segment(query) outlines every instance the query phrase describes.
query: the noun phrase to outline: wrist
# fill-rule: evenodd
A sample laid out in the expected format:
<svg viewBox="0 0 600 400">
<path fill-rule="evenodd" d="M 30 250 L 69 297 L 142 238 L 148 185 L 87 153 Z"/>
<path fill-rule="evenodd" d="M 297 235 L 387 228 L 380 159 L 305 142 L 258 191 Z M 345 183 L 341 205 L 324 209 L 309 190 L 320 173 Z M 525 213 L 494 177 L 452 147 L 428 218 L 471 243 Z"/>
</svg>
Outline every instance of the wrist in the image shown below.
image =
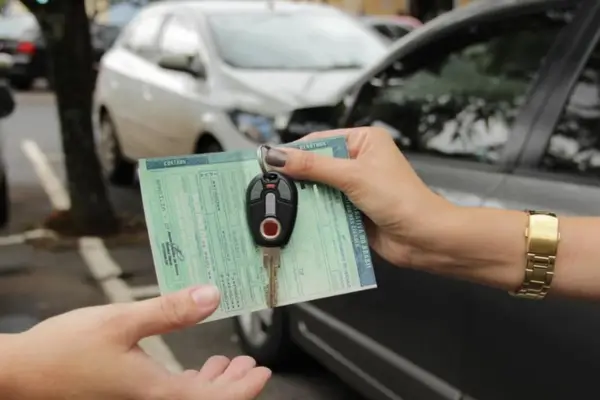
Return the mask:
<svg viewBox="0 0 600 400">
<path fill-rule="evenodd" d="M 508 290 L 514 290 L 522 282 L 525 263 L 526 243 L 524 232 L 527 225 L 527 214 L 521 211 L 487 208 L 463 207 L 448 203 L 427 219 L 427 226 L 417 230 L 410 241 L 412 249 L 411 262 L 414 266 L 434 272 L 470 280 Z"/>
</svg>

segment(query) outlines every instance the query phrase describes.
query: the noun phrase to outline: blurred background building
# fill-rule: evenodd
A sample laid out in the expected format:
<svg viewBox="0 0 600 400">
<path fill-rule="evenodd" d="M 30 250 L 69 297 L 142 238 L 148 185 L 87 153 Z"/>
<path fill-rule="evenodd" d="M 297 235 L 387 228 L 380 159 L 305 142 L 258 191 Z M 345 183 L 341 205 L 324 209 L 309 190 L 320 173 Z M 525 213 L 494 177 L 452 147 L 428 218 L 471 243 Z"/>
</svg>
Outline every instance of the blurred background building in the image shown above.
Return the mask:
<svg viewBox="0 0 600 400">
<path fill-rule="evenodd" d="M 414 16 L 422 21 L 427 21 L 442 13 L 477 0 L 301 0 L 308 1 L 326 3 L 340 8 L 353 14 L 374 15 L 406 14 Z M 136 1 L 118 0 L 120 1 L 102 0 L 85 0 L 88 9 L 90 14 L 100 14 L 108 9 L 110 5 L 119 4 L 117 10 L 125 15 L 128 8 L 132 8 L 139 4 L 148 2 L 149 0 Z M 9 9 L 11 13 L 21 12 L 25 11 L 25 7 L 17 0 L 0 0 L 0 5 L 4 3 L 3 12 Z M 109 14 L 99 15 L 99 18 L 110 18 Z"/>
<path fill-rule="evenodd" d="M 372 15 L 385 15 L 401 13 L 414 16 L 423 21 L 428 20 L 442 13 L 477 0 L 308 0 L 331 4 L 352 13 Z"/>
</svg>

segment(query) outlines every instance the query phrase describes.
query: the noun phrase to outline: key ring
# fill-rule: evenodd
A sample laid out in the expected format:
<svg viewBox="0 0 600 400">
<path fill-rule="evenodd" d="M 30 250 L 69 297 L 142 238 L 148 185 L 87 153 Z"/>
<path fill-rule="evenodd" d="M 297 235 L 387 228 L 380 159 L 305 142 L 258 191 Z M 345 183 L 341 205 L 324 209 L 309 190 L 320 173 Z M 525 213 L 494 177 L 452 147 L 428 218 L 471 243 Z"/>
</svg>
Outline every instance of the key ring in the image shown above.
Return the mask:
<svg viewBox="0 0 600 400">
<path fill-rule="evenodd" d="M 267 166 L 266 168 L 265 159 L 265 151 L 262 150 L 264 149 L 269 150 L 270 146 L 263 144 L 258 147 L 257 152 L 257 156 L 258 162 L 263 174 L 267 174 L 269 172 Z"/>
</svg>

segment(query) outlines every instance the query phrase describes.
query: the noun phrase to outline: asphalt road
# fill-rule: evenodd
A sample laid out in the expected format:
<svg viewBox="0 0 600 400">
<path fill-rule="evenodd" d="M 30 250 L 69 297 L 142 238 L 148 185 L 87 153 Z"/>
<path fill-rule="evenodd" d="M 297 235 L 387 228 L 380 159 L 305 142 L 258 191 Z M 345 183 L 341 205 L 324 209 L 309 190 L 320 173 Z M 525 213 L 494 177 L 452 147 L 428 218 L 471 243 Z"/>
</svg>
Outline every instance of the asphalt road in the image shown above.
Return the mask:
<svg viewBox="0 0 600 400">
<path fill-rule="evenodd" d="M 71 309 L 105 302 L 103 294 L 91 280 L 81 258 L 76 251 L 52 253 L 41 250 L 33 250 L 26 245 L 0 247 L 2 254 L 0 262 L 0 315 L 24 315 L 39 319 Z M 2 123 L 3 149 L 8 168 L 12 205 L 12 220 L 8 227 L 0 231 L 0 237 L 35 227 L 51 210 L 50 203 L 29 161 L 22 152 L 22 141 L 29 139 L 35 141 L 50 161 L 54 169 L 64 178 L 58 124 L 53 96 L 41 90 L 32 92 L 17 94 L 17 107 L 15 113 Z M 261 400 L 285 399 L 290 400 L 356 400 L 361 399 L 334 377 L 315 363 L 308 363 L 298 368 L 297 372 L 286 374 L 276 374 L 268 386 Z M 214 354 L 233 356 L 240 354 L 229 320 L 206 324 L 164 337 L 179 363 L 186 368 L 198 367 L 205 359 Z M 129 285 L 146 285 L 156 283 L 149 249 L 145 246 L 111 249 L 112 255 L 128 276 Z M 114 204 L 120 211 L 141 212 L 139 193 L 134 189 L 110 189 Z M 12 267 L 21 272 L 2 276 L 2 270 Z"/>
</svg>

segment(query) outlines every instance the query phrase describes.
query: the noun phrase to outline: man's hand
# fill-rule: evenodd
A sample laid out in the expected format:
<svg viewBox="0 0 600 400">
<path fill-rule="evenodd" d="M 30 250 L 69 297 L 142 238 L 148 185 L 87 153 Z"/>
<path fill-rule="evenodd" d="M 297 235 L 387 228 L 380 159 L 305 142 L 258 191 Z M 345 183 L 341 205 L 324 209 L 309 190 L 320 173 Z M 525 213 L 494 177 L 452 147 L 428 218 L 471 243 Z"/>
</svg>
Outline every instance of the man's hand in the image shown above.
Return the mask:
<svg viewBox="0 0 600 400">
<path fill-rule="evenodd" d="M 180 374 L 173 374 L 145 354 L 137 344 L 142 338 L 163 334 L 196 324 L 212 314 L 219 305 L 219 292 L 211 286 L 202 286 L 170 295 L 133 303 L 114 304 L 81 309 L 51 318 L 22 334 L 0 336 L 0 366 L 3 376 L 0 380 L 0 398 L 10 400 L 52 400 L 56 399 L 85 400 L 151 400 L 155 399 L 190 400 L 252 400 L 261 392 L 271 375 L 269 369 L 255 366 L 255 361 L 249 357 L 238 357 L 232 360 L 219 356 L 211 357 L 200 370 L 188 370 Z"/>
</svg>

